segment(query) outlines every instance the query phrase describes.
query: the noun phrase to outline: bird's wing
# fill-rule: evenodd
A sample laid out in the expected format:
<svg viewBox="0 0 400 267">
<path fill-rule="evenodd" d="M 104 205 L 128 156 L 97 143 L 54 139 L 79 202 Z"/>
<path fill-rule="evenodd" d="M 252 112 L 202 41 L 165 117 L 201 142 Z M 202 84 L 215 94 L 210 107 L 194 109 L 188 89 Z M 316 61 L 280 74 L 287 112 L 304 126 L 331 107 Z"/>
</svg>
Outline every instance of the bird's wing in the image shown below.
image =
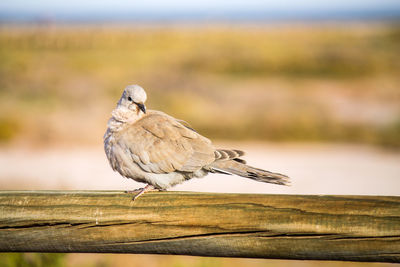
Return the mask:
<svg viewBox="0 0 400 267">
<path fill-rule="evenodd" d="M 132 160 L 140 166 L 144 171 L 152 173 L 167 173 L 175 171 L 192 172 L 200 169 L 204 166 L 211 163 L 215 160 L 214 148 L 210 140 L 183 125 L 175 119 L 163 113 L 151 111 L 141 119 L 130 125 L 121 131 L 117 139 L 118 144 L 131 156 Z"/>
</svg>

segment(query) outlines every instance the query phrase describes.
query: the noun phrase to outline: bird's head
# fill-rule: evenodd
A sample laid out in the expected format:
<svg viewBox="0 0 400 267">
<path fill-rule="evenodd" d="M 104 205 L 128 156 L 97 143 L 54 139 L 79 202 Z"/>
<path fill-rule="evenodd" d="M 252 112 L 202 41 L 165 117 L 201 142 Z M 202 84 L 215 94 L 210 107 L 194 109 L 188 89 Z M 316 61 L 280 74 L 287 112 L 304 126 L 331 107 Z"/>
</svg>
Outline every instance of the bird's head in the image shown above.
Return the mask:
<svg viewBox="0 0 400 267">
<path fill-rule="evenodd" d="M 140 112 L 146 113 L 146 108 L 144 104 L 147 98 L 146 92 L 145 92 L 143 88 L 138 85 L 130 85 L 125 88 L 125 89 L 118 103 L 117 109 L 118 108 L 127 109 L 133 111 L 137 114 L 139 115 Z"/>
</svg>

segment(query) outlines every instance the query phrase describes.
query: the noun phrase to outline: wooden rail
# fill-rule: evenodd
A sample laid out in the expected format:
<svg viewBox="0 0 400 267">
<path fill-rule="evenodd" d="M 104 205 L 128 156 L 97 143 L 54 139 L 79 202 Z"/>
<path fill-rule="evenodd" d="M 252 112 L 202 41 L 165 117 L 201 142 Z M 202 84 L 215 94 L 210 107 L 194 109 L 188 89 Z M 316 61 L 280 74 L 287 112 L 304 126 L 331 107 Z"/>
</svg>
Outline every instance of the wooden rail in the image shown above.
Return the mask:
<svg viewBox="0 0 400 267">
<path fill-rule="evenodd" d="M 365 261 L 400 262 L 400 197 L 368 196 L 328 196 L 237 194 L 221 194 L 178 192 L 155 192 L 147 193 L 134 202 L 130 201 L 132 196 L 121 192 L 107 191 L 0 191 L 0 252 L 82 252 L 115 253 L 142 253 L 264 258 Z"/>
</svg>

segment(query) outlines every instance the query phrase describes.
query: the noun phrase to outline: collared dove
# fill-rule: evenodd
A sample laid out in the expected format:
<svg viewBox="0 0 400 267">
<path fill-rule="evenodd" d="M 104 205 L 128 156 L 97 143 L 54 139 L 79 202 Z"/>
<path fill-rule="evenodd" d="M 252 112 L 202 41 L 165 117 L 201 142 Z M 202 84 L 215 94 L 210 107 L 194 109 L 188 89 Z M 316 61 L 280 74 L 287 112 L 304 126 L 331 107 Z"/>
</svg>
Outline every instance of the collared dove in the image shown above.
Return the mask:
<svg viewBox="0 0 400 267">
<path fill-rule="evenodd" d="M 146 110 L 145 103 L 147 96 L 143 88 L 137 85 L 129 85 L 125 89 L 116 107 L 112 112 L 112 116 L 108 122 L 108 127 L 104 137 L 104 150 L 113 170 L 118 172 L 123 176 L 148 185 L 140 189 L 134 199 L 146 191 L 157 189 L 163 190 L 195 177 L 199 178 L 211 173 L 233 174 L 262 182 L 283 185 L 289 185 L 289 178 L 282 174 L 274 173 L 250 166 L 241 158 L 245 153 L 239 150 L 217 149 L 213 146 L 210 140 L 204 137 L 191 128 L 183 121 L 174 118 L 162 112 L 153 110 Z"/>
</svg>

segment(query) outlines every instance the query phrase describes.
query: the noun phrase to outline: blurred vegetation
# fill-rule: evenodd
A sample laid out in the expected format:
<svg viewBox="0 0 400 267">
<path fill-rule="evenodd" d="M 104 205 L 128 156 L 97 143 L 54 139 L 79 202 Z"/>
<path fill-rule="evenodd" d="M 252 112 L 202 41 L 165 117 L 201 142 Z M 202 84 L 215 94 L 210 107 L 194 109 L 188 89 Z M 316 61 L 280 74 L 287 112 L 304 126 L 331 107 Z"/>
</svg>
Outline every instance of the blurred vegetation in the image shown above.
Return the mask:
<svg viewBox="0 0 400 267">
<path fill-rule="evenodd" d="M 60 267 L 65 266 L 64 259 L 66 254 L 54 253 L 0 253 L 0 266 L 3 267 Z"/>
<path fill-rule="evenodd" d="M 148 108 L 159 109 L 188 122 L 201 133 L 211 138 L 230 139 L 249 139 L 283 141 L 331 141 L 368 143 L 400 148 L 400 27 L 396 24 L 332 24 L 220 26 L 83 26 L 0 26 L 0 143 L 23 142 L 36 145 L 47 145 L 63 143 L 87 143 L 100 142 L 109 115 L 125 86 L 134 83 L 142 85 L 148 92 Z"/>
<path fill-rule="evenodd" d="M 154 267 L 184 267 L 188 266 L 197 267 L 235 267 L 239 266 L 256 267 L 268 266 L 273 267 L 294 267 L 301 266 L 316 267 L 322 265 L 328 267 L 348 266 L 355 267 L 385 267 L 391 265 L 387 263 L 344 262 L 330 261 L 310 261 L 288 260 L 253 259 L 239 258 L 225 258 L 205 257 L 187 256 L 167 255 L 123 254 L 103 254 L 69 253 L 65 254 L 55 253 L 0 253 L 0 266 L 3 267 L 127 267 L 141 267 L 145 266 Z"/>
</svg>

